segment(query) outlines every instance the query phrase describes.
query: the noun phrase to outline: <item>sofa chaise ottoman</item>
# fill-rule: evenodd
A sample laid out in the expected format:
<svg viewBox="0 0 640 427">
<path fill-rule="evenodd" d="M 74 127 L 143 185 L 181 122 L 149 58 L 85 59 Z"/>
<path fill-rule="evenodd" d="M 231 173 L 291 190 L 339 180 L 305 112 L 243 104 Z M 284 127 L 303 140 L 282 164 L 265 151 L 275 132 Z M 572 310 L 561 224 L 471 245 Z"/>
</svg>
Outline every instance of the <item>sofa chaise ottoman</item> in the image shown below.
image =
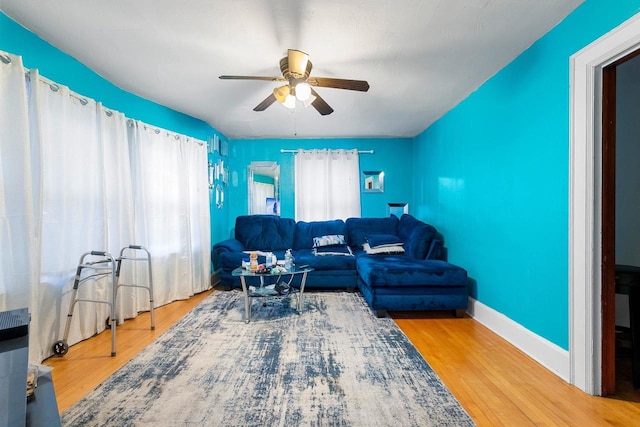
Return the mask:
<svg viewBox="0 0 640 427">
<path fill-rule="evenodd" d="M 468 303 L 467 275 L 465 270 L 452 264 L 438 260 L 420 260 L 404 256 L 363 255 L 357 258 L 358 287 L 368 304 L 375 312 L 378 317 L 385 317 L 387 310 L 408 311 L 444 310 L 454 309 L 457 317 L 463 317 Z"/>
<path fill-rule="evenodd" d="M 426 310 L 455 310 L 456 316 L 462 317 L 468 305 L 467 271 L 462 268 L 444 261 L 444 251 L 442 243 L 435 228 L 409 215 L 403 215 L 398 221 L 395 217 L 383 218 L 350 218 L 346 220 L 350 245 L 359 248 L 356 254 L 356 268 L 358 279 L 358 287 L 368 304 L 375 312 L 378 317 L 385 317 L 387 310 L 407 311 Z M 380 236 L 397 237 L 402 244 L 404 252 L 387 254 L 383 252 L 376 254 L 368 254 L 363 248 L 371 238 Z"/>
</svg>

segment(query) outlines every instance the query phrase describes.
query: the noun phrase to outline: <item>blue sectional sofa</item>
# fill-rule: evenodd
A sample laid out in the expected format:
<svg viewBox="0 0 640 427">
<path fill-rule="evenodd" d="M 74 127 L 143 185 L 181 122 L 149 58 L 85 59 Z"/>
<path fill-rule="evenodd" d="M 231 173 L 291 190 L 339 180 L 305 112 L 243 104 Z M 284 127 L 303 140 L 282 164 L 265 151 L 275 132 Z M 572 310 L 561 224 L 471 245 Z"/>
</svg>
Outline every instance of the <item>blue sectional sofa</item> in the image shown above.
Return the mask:
<svg viewBox="0 0 640 427">
<path fill-rule="evenodd" d="M 350 218 L 345 221 L 339 220 L 304 222 L 272 215 L 249 215 L 236 217 L 235 238 L 216 243 L 213 247 L 212 256 L 213 263 L 220 271 L 222 285 L 228 289 L 240 286 L 239 278 L 232 276 L 231 272 L 241 265 L 248 251 L 273 252 L 279 259 L 283 259 L 286 250 L 291 249 L 297 265 L 308 265 L 314 269 L 307 277 L 306 288 L 360 290 L 366 301 L 378 316 L 385 316 L 387 310 L 455 310 L 458 317 L 464 315 L 468 302 L 467 271 L 445 261 L 442 241 L 434 227 L 406 214 L 399 218 L 392 216 L 385 218 Z M 339 241 L 339 236 L 344 236 L 343 241 Z"/>
</svg>

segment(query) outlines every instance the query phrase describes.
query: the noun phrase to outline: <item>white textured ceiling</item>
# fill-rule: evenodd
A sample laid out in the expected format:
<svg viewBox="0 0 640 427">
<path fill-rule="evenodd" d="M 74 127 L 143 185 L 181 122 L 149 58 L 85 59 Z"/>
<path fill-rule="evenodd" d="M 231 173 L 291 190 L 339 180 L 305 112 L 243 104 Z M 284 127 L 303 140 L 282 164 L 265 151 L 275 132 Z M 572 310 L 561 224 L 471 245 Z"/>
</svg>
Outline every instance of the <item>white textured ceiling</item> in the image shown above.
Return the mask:
<svg viewBox="0 0 640 427">
<path fill-rule="evenodd" d="M 76 0 L 0 0 L 0 6 L 5 14 L 123 89 L 205 121 L 230 138 L 385 137 L 411 137 L 417 135 L 457 104 L 559 22 L 584 0 L 189 0 L 120 0 L 98 1 Z M 299 106 L 293 112 L 276 103 L 263 112 L 252 111 L 279 84 L 275 82 L 219 80 L 222 74 L 280 76 L 279 61 L 289 48 L 307 51 L 313 64 L 312 76 L 367 80 L 372 88 L 366 93 L 327 88 L 315 89 L 335 111 L 329 116 L 320 116 L 315 109 Z"/>
</svg>

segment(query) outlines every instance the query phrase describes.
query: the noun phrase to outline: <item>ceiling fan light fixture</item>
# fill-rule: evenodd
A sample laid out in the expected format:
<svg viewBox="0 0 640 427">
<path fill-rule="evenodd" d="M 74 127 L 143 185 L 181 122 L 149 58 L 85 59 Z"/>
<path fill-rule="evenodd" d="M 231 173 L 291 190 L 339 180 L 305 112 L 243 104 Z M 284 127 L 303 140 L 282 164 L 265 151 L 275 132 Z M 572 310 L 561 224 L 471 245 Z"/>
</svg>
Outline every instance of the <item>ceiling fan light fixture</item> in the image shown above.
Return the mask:
<svg viewBox="0 0 640 427">
<path fill-rule="evenodd" d="M 297 99 L 303 102 L 307 100 L 311 95 L 311 88 L 309 84 L 304 82 L 296 85 L 295 90 L 295 94 Z"/>
<path fill-rule="evenodd" d="M 282 104 L 285 107 L 289 109 L 295 109 L 296 103 L 296 97 L 290 94 L 286 96 L 286 98 Z"/>
<path fill-rule="evenodd" d="M 275 97 L 280 103 L 284 104 L 289 96 L 290 96 L 290 87 L 287 85 L 286 85 L 275 88 L 273 92 Z"/>
</svg>

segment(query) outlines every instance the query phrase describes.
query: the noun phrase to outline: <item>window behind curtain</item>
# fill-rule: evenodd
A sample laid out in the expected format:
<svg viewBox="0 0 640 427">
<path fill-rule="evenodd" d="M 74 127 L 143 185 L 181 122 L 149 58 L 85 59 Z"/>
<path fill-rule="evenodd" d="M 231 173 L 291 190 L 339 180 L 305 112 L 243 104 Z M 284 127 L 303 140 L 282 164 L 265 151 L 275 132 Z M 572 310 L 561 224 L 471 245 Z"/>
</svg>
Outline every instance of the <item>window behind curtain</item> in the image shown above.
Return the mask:
<svg viewBox="0 0 640 427">
<path fill-rule="evenodd" d="M 357 150 L 332 150 L 322 149 L 320 150 L 298 150 L 295 156 L 295 220 L 300 221 L 317 221 L 335 219 L 346 219 L 350 217 L 357 217 L 361 216 L 359 180 L 359 158 Z"/>
</svg>

